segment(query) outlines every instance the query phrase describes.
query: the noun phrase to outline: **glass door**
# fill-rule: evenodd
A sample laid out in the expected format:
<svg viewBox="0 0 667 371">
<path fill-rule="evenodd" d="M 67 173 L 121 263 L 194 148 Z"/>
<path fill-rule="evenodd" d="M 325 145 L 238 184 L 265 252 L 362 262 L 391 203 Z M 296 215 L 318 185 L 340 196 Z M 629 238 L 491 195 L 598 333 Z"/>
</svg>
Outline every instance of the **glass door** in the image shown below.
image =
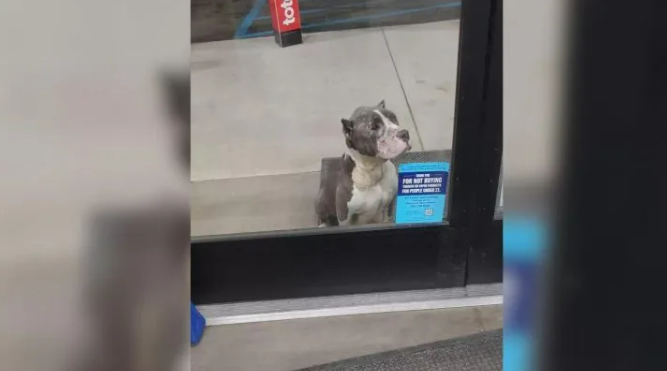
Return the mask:
<svg viewBox="0 0 667 371">
<path fill-rule="evenodd" d="M 192 296 L 196 305 L 381 292 L 461 287 L 466 284 L 471 231 L 494 218 L 476 211 L 487 200 L 495 210 L 502 145 L 502 119 L 497 109 L 500 91 L 489 92 L 499 86 L 487 57 L 502 50 L 492 51 L 495 13 L 501 14 L 496 1 L 473 2 L 445 0 L 402 1 L 398 0 L 254 0 L 235 1 L 193 0 L 191 76 L 192 148 L 191 180 Z M 492 186 L 482 179 L 496 176 Z"/>
</svg>

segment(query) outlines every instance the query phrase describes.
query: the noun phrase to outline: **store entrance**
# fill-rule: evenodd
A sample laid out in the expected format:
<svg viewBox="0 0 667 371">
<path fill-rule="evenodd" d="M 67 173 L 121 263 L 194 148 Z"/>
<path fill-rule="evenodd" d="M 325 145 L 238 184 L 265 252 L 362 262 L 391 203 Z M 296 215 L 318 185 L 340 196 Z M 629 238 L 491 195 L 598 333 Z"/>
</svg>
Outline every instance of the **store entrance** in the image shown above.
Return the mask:
<svg viewBox="0 0 667 371">
<path fill-rule="evenodd" d="M 502 151 L 502 18 L 495 1 L 458 3 L 428 0 L 423 4 L 371 1 L 334 3 L 304 0 L 300 3 L 303 43 L 283 49 L 274 42 L 265 3 L 234 3 L 234 9 L 221 10 L 227 19 L 207 28 L 204 16 L 194 10 L 214 6 L 215 2 L 193 2 L 193 42 L 192 49 L 192 299 L 198 305 L 269 302 L 386 293 L 449 290 L 452 295 L 471 295 L 467 288 L 472 285 L 492 285 L 497 295 L 502 278 L 502 215 L 498 200 Z M 373 155 L 390 164 L 397 183 L 387 207 L 388 218 L 364 223 L 345 223 L 352 196 L 361 189 L 353 169 L 365 168 Z M 319 226 L 317 202 L 332 169 L 350 155 L 354 166 L 347 178 L 334 177 L 336 189 L 342 189 L 345 211 L 333 210 L 339 225 Z M 379 148 L 390 141 L 392 127 L 409 132 L 410 150 L 389 156 Z M 367 137 L 351 137 L 367 130 Z"/>
</svg>

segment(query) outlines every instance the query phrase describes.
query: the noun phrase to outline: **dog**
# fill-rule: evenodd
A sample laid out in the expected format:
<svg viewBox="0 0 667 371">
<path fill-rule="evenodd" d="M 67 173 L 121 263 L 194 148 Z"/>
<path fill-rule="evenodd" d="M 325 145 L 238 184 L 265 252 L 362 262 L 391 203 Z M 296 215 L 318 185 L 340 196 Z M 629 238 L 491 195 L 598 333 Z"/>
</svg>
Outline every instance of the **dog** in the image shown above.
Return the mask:
<svg viewBox="0 0 667 371">
<path fill-rule="evenodd" d="M 382 101 L 374 106 L 362 106 L 355 109 L 350 118 L 341 120 L 343 133 L 348 151 L 342 156 L 339 167 L 327 173 L 321 183 L 316 206 L 319 226 L 358 225 L 389 222 L 398 186 L 398 177 L 396 168 L 390 160 L 411 149 L 409 131 L 400 128 L 396 115 L 385 107 L 385 103 Z"/>
</svg>

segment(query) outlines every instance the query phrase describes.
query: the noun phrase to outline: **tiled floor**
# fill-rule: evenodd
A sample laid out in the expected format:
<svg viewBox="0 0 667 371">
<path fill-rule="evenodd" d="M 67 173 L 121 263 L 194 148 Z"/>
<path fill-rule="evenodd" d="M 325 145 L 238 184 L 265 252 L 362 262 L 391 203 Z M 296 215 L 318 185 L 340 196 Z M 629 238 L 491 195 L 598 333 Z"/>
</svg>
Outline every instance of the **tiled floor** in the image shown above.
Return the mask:
<svg viewBox="0 0 667 371">
<path fill-rule="evenodd" d="M 191 61 L 192 81 L 192 155 L 191 178 L 193 182 L 192 235 L 234 233 L 314 227 L 314 200 L 319 185 L 314 174 L 320 170 L 321 158 L 341 155 L 346 148 L 342 137 L 340 119 L 349 116 L 356 106 L 374 104 L 382 100 L 396 113 L 401 124 L 410 131 L 414 151 L 451 148 L 452 141 L 458 46 L 459 21 L 446 21 L 425 24 L 307 34 L 303 44 L 283 49 L 276 46 L 272 37 L 193 44 Z"/>
<path fill-rule="evenodd" d="M 288 371 L 343 359 L 427 343 L 471 334 L 482 331 L 502 328 L 502 306 L 487 306 L 438 310 L 403 312 L 294 320 L 208 327 L 200 344 L 191 350 L 191 371 L 227 370 L 232 371 Z"/>
</svg>

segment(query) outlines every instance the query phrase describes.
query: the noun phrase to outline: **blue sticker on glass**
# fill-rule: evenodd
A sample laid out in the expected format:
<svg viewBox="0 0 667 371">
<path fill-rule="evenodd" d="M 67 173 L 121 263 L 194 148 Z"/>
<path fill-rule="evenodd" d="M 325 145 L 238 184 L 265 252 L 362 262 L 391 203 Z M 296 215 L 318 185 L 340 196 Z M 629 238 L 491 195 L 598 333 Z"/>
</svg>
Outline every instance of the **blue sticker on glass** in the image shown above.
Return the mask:
<svg viewBox="0 0 667 371">
<path fill-rule="evenodd" d="M 396 224 L 442 222 L 444 215 L 447 182 L 450 166 L 448 162 L 428 162 L 426 163 L 414 163 L 400 164 L 398 168 L 399 179 L 396 208 Z"/>
</svg>

